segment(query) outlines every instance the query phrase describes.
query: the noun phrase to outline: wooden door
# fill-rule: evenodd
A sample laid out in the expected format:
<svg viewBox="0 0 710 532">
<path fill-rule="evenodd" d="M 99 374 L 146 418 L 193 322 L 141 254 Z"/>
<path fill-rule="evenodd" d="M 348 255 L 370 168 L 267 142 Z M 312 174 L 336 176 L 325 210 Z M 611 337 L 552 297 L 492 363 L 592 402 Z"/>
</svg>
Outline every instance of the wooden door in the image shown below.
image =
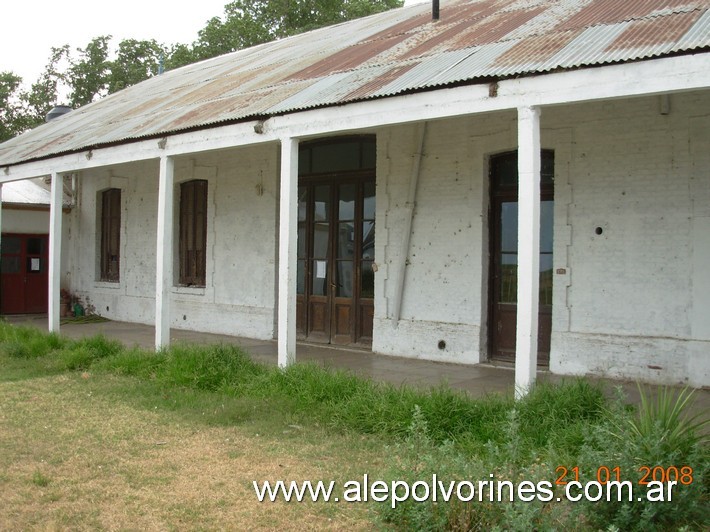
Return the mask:
<svg viewBox="0 0 710 532">
<path fill-rule="evenodd" d="M 300 338 L 318 342 L 340 344 L 371 344 L 374 307 L 374 275 L 373 271 L 375 223 L 375 188 L 374 175 L 364 176 L 352 176 L 330 179 L 304 180 L 299 187 L 298 264 L 297 301 L 297 327 Z"/>
<path fill-rule="evenodd" d="M 508 152 L 491 158 L 490 165 L 491 208 L 490 213 L 490 276 L 489 335 L 490 357 L 496 360 L 511 362 L 515 360 L 517 317 L 518 230 L 518 199 L 517 152 Z M 553 220 L 554 204 L 553 193 L 554 153 L 545 149 L 542 153 L 542 164 L 540 224 L 540 260 L 538 335 L 538 364 L 547 365 L 549 360 L 552 308 L 552 282 Z"/>
<path fill-rule="evenodd" d="M 2 293 L 0 306 L 3 314 L 47 313 L 48 271 L 48 235 L 3 234 L 1 246 L 2 250 L 2 257 L 0 263 L 2 278 L 0 289 Z"/>
</svg>

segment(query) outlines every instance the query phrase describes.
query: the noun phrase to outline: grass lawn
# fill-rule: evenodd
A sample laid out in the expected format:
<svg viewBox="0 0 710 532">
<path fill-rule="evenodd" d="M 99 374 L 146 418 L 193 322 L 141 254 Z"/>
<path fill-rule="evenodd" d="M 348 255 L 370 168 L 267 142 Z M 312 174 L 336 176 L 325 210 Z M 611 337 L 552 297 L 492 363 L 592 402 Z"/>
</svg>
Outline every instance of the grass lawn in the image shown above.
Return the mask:
<svg viewBox="0 0 710 532">
<path fill-rule="evenodd" d="M 257 502 L 251 480 L 306 479 L 341 479 L 382 470 L 386 456 L 382 443 L 375 438 L 337 435 L 315 426 L 302 426 L 281 415 L 270 417 L 262 406 L 213 393 L 182 391 L 179 403 L 154 384 L 130 377 L 101 373 L 75 372 L 22 378 L 16 361 L 0 356 L 0 361 L 0 426 L 0 530 L 41 529 L 295 529 L 371 529 L 371 508 L 357 504 Z"/>
<path fill-rule="evenodd" d="M 304 363 L 283 370 L 258 364 L 234 346 L 179 346 L 160 353 L 131 349 L 101 337 L 73 340 L 0 323 L 0 529 L 253 529 L 542 530 L 567 528 L 571 522 L 579 530 L 625 530 L 708 529 L 709 455 L 702 421 L 685 415 L 688 394 L 660 390 L 657 401 L 644 400 L 637 411 L 620 400 L 610 402 L 595 383 L 580 378 L 558 385 L 540 384 L 520 403 L 499 395 L 476 399 L 444 387 L 425 391 L 382 384 Z M 493 479 L 519 484 L 524 481 L 554 483 L 554 499 L 506 502 L 440 502 L 408 500 L 392 508 L 389 503 L 258 502 L 252 481 L 336 481 L 336 495 L 343 495 L 343 484 L 366 474 L 373 480 L 419 482 L 437 477 L 447 483 Z M 672 502 L 573 503 L 561 497 L 560 468 L 578 469 L 581 481 L 594 480 L 601 468 L 618 469 L 623 478 L 638 485 L 643 466 L 664 471 L 693 469 L 690 481 L 678 489 Z"/>
</svg>

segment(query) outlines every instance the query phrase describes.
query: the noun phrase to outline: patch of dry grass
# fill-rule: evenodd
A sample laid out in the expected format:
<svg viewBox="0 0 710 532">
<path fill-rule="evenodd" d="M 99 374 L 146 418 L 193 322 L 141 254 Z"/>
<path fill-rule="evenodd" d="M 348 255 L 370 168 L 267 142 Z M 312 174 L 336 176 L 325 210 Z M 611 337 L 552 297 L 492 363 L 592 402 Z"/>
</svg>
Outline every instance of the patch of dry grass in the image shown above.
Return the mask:
<svg viewBox="0 0 710 532">
<path fill-rule="evenodd" d="M 384 468 L 376 445 L 353 445 L 347 436 L 319 433 L 319 429 L 284 426 L 281 434 L 258 435 L 259 423 L 236 426 L 213 426 L 159 407 L 148 408 L 134 401 L 116 400 L 137 384 L 129 378 L 103 374 L 97 376 L 77 373 L 0 383 L 0 529 L 274 529 L 371 529 L 370 509 L 364 505 L 339 503 L 258 503 L 251 480 L 336 480 L 340 482 Z"/>
</svg>

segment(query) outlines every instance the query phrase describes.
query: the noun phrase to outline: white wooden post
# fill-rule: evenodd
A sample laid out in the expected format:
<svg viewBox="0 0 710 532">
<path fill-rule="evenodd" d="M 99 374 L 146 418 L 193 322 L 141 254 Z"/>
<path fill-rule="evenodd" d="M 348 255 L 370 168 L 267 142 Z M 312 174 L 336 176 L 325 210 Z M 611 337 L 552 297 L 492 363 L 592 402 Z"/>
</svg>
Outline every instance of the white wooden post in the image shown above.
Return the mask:
<svg viewBox="0 0 710 532">
<path fill-rule="evenodd" d="M 155 342 L 156 350 L 169 346 L 170 342 L 170 296 L 173 280 L 173 214 L 174 192 L 174 158 L 162 155 L 160 162 L 158 210 L 156 265 L 156 300 L 155 323 Z"/>
<path fill-rule="evenodd" d="M 296 359 L 296 308 L 297 240 L 297 213 L 298 161 L 298 140 L 293 138 L 283 138 L 281 143 L 280 204 L 279 233 L 279 247 L 278 320 L 278 367 L 286 367 L 294 363 Z"/>
<path fill-rule="evenodd" d="M 540 136 L 540 109 L 535 107 L 523 107 L 518 110 L 518 274 L 515 382 L 515 394 L 518 399 L 527 394 L 534 383 L 536 375 L 539 292 L 539 258 L 541 153 Z"/>
<path fill-rule="evenodd" d="M 60 333 L 60 301 L 61 267 L 62 216 L 63 200 L 63 175 L 53 171 L 51 180 L 49 255 L 48 296 L 48 328 L 50 332 Z"/>
</svg>

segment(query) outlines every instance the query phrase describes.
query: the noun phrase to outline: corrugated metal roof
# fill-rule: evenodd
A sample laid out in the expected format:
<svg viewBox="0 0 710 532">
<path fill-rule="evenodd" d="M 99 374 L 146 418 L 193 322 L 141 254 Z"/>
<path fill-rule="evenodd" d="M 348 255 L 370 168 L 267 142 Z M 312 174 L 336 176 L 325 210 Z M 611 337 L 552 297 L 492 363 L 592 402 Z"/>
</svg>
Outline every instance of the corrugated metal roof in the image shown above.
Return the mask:
<svg viewBox="0 0 710 532">
<path fill-rule="evenodd" d="M 483 79 L 500 78 L 644 59 L 710 48 L 710 0 L 443 0 L 440 21 L 432 21 L 428 3 L 399 9 L 258 46 L 171 71 L 83 107 L 0 145 L 0 166 L 111 144 L 158 136 L 240 120 L 388 96 L 460 83 L 475 83 Z"/>
<path fill-rule="evenodd" d="M 41 180 L 26 180 L 8 183 L 4 184 L 2 188 L 2 202 L 6 203 L 32 205 L 49 205 L 51 197 L 50 191 Z"/>
</svg>

